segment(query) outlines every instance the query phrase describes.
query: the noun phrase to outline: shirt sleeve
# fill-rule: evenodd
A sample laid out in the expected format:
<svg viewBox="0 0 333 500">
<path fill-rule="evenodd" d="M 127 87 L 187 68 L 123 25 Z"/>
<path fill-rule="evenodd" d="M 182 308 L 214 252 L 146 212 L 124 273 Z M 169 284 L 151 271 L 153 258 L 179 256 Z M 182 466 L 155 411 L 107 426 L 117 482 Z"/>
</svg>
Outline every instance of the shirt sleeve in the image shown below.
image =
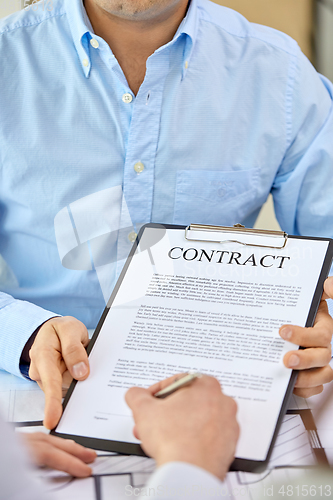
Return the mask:
<svg viewBox="0 0 333 500">
<path fill-rule="evenodd" d="M 22 375 L 19 366 L 21 354 L 26 343 L 35 330 L 42 324 L 49 319 L 60 315 L 46 310 L 34 304 L 24 301 L 15 299 L 10 295 L 0 292 L 0 369 L 7 371 L 22 378 Z"/>
<path fill-rule="evenodd" d="M 201 500 L 204 498 L 217 498 L 226 496 L 226 488 L 220 480 L 205 470 L 194 465 L 183 462 L 170 462 L 158 468 L 150 478 L 145 487 L 141 489 L 141 497 L 150 496 L 160 498 L 164 500 L 174 500 L 187 498 L 189 500 Z M 132 491 L 131 494 L 138 494 L 140 492 Z M 134 487 L 130 487 L 133 491 Z"/>
<path fill-rule="evenodd" d="M 287 134 L 286 151 L 282 162 L 278 170 L 272 187 L 276 216 L 283 230 L 290 234 L 327 237 L 333 237 L 333 106 L 332 102 L 333 94 L 333 85 L 329 80 L 317 73 L 311 64 L 300 51 L 290 68 L 289 84 L 285 98 L 286 106 L 286 124 Z"/>
</svg>

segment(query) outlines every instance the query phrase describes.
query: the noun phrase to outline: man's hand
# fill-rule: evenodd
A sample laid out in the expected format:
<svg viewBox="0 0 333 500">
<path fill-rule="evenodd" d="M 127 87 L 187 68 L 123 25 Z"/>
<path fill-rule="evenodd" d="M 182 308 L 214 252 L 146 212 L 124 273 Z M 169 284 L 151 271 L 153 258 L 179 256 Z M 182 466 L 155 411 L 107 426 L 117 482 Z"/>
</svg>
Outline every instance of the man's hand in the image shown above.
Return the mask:
<svg viewBox="0 0 333 500">
<path fill-rule="evenodd" d="M 78 380 L 82 380 L 86 379 L 89 373 L 89 364 L 87 354 L 85 348 L 88 345 L 89 339 L 87 330 L 83 323 L 72 317 L 59 317 L 51 319 L 42 325 L 29 352 L 31 361 L 29 375 L 32 380 L 35 380 L 45 393 L 45 409 L 44 424 L 46 428 L 51 429 L 57 425 L 62 413 L 62 388 L 63 378 L 68 381 L 68 375 Z"/>
<path fill-rule="evenodd" d="M 182 388 L 164 399 L 153 398 L 154 394 L 174 381 L 175 377 L 170 378 L 153 386 L 148 389 L 132 388 L 125 394 L 126 401 L 132 411 L 135 422 L 134 435 L 141 440 L 142 446 L 146 453 L 155 459 L 159 466 L 171 461 L 181 461 L 196 465 L 223 479 L 234 457 L 235 449 L 239 434 L 239 429 L 236 419 L 237 406 L 234 400 L 224 395 L 218 381 L 212 377 L 204 376 L 193 382 L 191 386 Z"/>
<path fill-rule="evenodd" d="M 57 437 L 44 434 L 44 433 L 37 432 L 29 434 L 22 434 L 22 437 L 30 452 L 30 456 L 38 466 L 45 466 L 66 472 L 76 477 L 86 477 L 91 475 L 91 468 L 86 464 L 93 462 L 96 457 L 96 452 L 90 449 L 85 448 L 71 440 L 67 440 Z"/>
<path fill-rule="evenodd" d="M 294 392 L 297 396 L 308 397 L 323 392 L 323 384 L 333 381 L 333 371 L 328 364 L 331 359 L 331 342 L 333 330 L 333 320 L 329 314 L 326 299 L 333 298 L 333 276 L 325 281 L 323 294 L 313 328 L 303 328 L 298 326 L 284 325 L 280 330 L 280 334 L 283 339 L 306 348 L 307 349 L 288 352 L 284 357 L 284 362 L 285 366 L 293 369 L 300 370 L 295 387 Z"/>
</svg>

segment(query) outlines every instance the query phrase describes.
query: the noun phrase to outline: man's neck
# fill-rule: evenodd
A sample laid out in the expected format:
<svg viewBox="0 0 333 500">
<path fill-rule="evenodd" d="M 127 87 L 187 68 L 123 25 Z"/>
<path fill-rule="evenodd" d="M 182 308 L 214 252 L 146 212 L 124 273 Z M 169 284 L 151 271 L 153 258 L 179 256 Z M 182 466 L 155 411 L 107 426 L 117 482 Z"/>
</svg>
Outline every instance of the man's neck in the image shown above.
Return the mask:
<svg viewBox="0 0 333 500">
<path fill-rule="evenodd" d="M 135 95 L 136 95 L 144 79 L 146 71 L 146 62 L 149 56 L 155 52 L 155 50 L 172 40 L 178 28 L 186 13 L 188 4 L 188 0 L 180 0 L 177 5 L 165 10 L 151 19 L 143 20 L 126 19 L 110 14 L 103 9 L 93 0 L 85 0 L 84 2 L 87 13 L 95 33 L 106 41 L 112 50 L 125 75 L 129 86 Z"/>
</svg>

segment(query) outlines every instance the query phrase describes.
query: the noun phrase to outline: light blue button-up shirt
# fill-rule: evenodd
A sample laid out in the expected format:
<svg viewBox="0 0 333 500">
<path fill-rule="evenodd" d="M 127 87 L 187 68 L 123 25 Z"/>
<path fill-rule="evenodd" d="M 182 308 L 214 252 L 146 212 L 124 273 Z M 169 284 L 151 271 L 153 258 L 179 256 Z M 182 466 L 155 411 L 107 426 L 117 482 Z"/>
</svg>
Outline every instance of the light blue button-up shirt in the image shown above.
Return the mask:
<svg viewBox="0 0 333 500">
<path fill-rule="evenodd" d="M 0 98 L 0 254 L 7 266 L 2 274 L 0 301 L 0 368 L 19 374 L 19 358 L 27 339 L 40 324 L 56 314 L 75 316 L 92 329 L 96 324 L 138 227 L 148 221 L 181 224 L 195 223 L 230 225 L 239 222 L 251 227 L 269 193 L 273 193 L 278 221 L 285 231 L 295 234 L 333 236 L 333 143 L 332 84 L 318 75 L 293 40 L 277 31 L 250 23 L 237 13 L 204 0 L 192 0 L 187 14 L 172 41 L 159 49 L 148 59 L 146 77 L 138 93 L 134 96 L 112 51 L 103 39 L 94 35 L 81 0 L 54 0 L 42 3 L 0 21 L 1 87 Z"/>
</svg>

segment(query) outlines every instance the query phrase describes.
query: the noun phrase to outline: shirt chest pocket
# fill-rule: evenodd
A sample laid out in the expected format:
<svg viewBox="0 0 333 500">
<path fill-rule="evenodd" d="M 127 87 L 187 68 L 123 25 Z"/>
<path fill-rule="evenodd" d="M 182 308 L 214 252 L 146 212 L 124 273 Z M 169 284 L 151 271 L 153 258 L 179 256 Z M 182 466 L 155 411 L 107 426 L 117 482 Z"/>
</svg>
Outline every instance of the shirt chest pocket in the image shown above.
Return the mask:
<svg viewBox="0 0 333 500">
<path fill-rule="evenodd" d="M 248 170 L 227 171 L 195 170 L 182 170 L 177 172 L 174 215 L 174 223 L 184 225 L 195 223 L 221 225 L 232 225 L 241 221 L 255 209 L 254 205 L 256 198 L 259 173 L 258 169 L 250 169 Z"/>
</svg>

